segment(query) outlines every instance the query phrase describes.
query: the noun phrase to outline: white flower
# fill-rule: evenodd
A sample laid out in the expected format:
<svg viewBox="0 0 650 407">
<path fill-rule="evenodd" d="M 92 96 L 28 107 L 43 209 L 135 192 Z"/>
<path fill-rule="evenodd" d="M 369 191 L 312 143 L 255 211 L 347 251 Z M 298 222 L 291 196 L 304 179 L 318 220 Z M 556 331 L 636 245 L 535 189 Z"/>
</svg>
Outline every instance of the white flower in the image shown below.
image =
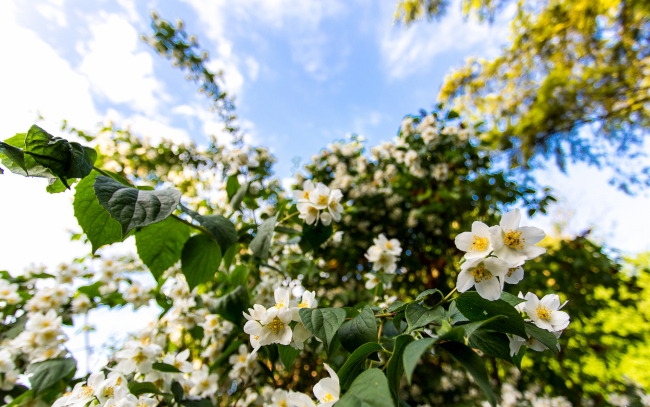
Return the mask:
<svg viewBox="0 0 650 407">
<path fill-rule="evenodd" d="M 215 395 L 218 389 L 218 383 L 217 385 L 218 378 L 217 374 L 210 374 L 207 365 L 202 365 L 201 369 L 193 371 L 190 376 L 190 379 L 194 384 L 189 393 L 191 396 L 206 397 Z"/>
<path fill-rule="evenodd" d="M 292 337 L 292 332 L 289 325 L 292 319 L 292 314 L 289 308 L 281 307 L 282 308 L 270 307 L 262 317 L 261 321 L 264 326 L 261 335 L 259 344 L 263 346 L 274 343 L 278 343 L 284 345 L 290 345 Z"/>
<path fill-rule="evenodd" d="M 364 276 L 367 280 L 365 284 L 365 288 L 369 290 L 371 290 L 375 288 L 379 283 L 380 282 L 376 273 L 366 273 Z"/>
<path fill-rule="evenodd" d="M 312 192 L 311 190 L 309 200 L 316 208 L 320 210 L 324 209 L 328 207 L 330 193 L 330 189 L 320 182 Z"/>
<path fill-rule="evenodd" d="M 519 227 L 521 216 L 519 209 L 515 209 L 503 215 L 499 225 L 490 228 L 491 242 L 494 249 L 494 254 L 510 264 L 514 264 L 537 257 L 545 253 L 546 249 L 535 245 L 545 238 L 545 234 L 541 229 L 533 227 Z"/>
<path fill-rule="evenodd" d="M 335 221 L 339 222 L 341 218 L 341 214 L 343 213 L 343 206 L 339 203 L 343 197 L 342 193 L 339 189 L 335 189 L 330 192 L 327 206 L 328 210 L 332 217 Z"/>
<path fill-rule="evenodd" d="M 310 202 L 300 202 L 297 204 L 297 208 L 300 213 L 299 218 L 304 220 L 306 224 L 310 225 L 318 222 L 320 216 L 320 212 L 318 208 Z"/>
<path fill-rule="evenodd" d="M 219 317 L 216 315 L 211 314 L 205 316 L 205 320 L 203 323 L 199 324 L 204 330 L 207 335 L 212 335 L 220 326 Z"/>
<path fill-rule="evenodd" d="M 490 229 L 484 222 L 475 221 L 473 223 L 471 232 L 463 232 L 456 236 L 455 241 L 456 247 L 460 250 L 466 252 L 465 257 L 467 259 L 484 258 L 492 251 L 492 245 L 490 241 Z"/>
<path fill-rule="evenodd" d="M 520 337 L 516 335 L 507 335 L 510 341 L 509 345 L 510 349 L 510 357 L 514 356 L 519 353 L 521 346 L 525 344 L 527 346 L 531 349 L 540 352 L 548 349 L 547 347 L 533 337 L 526 339 Z"/>
<path fill-rule="evenodd" d="M 331 224 L 332 220 L 332 218 L 331 214 L 327 212 L 324 212 L 320 214 L 320 219 L 323 225 L 328 226 Z"/>
<path fill-rule="evenodd" d="M 280 389 L 276 389 L 272 395 L 271 398 L 272 403 L 268 406 L 271 407 L 283 407 L 288 406 L 288 400 L 289 394 L 287 391 Z"/>
<path fill-rule="evenodd" d="M 188 373 L 192 372 L 193 368 L 191 363 L 187 361 L 187 360 L 190 355 L 189 349 L 185 349 L 185 350 L 181 352 L 174 356 L 173 354 L 168 354 L 164 357 L 163 362 L 167 364 L 171 365 L 175 367 L 179 370 L 184 373 Z"/>
<path fill-rule="evenodd" d="M 516 284 L 522 280 L 524 276 L 524 271 L 522 266 L 523 262 L 520 264 L 510 265 L 508 271 L 502 280 L 502 284 L 504 282 L 510 284 Z"/>
<path fill-rule="evenodd" d="M 319 407 L 329 407 L 334 405 L 339 400 L 340 392 L 340 388 L 339 379 L 336 373 L 327 364 L 323 364 L 329 373 L 331 377 L 322 379 L 314 386 L 313 391 L 315 396 L 320 402 Z"/>
<path fill-rule="evenodd" d="M 4 349 L 0 350 L 0 373 L 7 373 L 15 369 L 15 365 L 11 354 L 7 349 Z"/>
<path fill-rule="evenodd" d="M 344 232 L 342 231 L 339 231 L 335 232 L 332 238 L 332 241 L 335 243 L 341 243 Z"/>
<path fill-rule="evenodd" d="M 305 291 L 302 296 L 302 300 L 298 307 L 291 307 L 292 314 L 292 318 L 294 321 L 298 321 L 298 324 L 294 327 L 292 335 L 293 335 L 293 339 L 297 347 L 301 350 L 304 346 L 304 342 L 312 336 L 311 332 L 305 328 L 300 318 L 299 311 L 300 309 L 305 308 L 311 309 L 316 307 L 315 291 Z"/>
<path fill-rule="evenodd" d="M 256 355 L 248 353 L 248 348 L 243 344 L 238 347 L 238 354 L 232 354 L 229 358 L 229 362 L 232 366 L 232 369 L 229 373 L 229 377 L 233 379 L 237 379 L 242 376 L 250 374 L 254 370 L 255 366 Z"/>
<path fill-rule="evenodd" d="M 561 305 L 558 294 L 551 294 L 544 296 L 541 300 L 533 293 L 528 293 L 525 297 L 526 300 L 525 307 L 526 312 L 531 319 L 538 327 L 552 332 L 556 331 L 560 331 L 564 329 L 569 325 L 570 319 L 569 315 L 563 311 L 558 311 L 565 305 Z"/>
<path fill-rule="evenodd" d="M 255 304 L 253 308 L 254 309 L 248 308 L 249 314 L 245 313 L 243 313 L 244 317 L 249 321 L 253 320 L 254 321 L 260 321 L 262 317 L 262 315 L 266 312 L 266 308 L 263 306 L 259 304 Z"/>
<path fill-rule="evenodd" d="M 524 313 L 525 311 L 525 301 L 523 301 L 515 306 L 515 309 L 520 313 Z M 521 291 L 520 291 L 518 295 L 518 298 L 525 299 Z"/>
<path fill-rule="evenodd" d="M 372 245 L 369 249 L 365 256 L 368 260 L 368 261 L 373 263 L 373 270 L 378 271 L 382 269 L 387 273 L 391 274 L 395 273 L 397 267 L 396 262 L 397 260 L 395 256 L 389 253 L 384 251 L 376 245 Z"/>
<path fill-rule="evenodd" d="M 260 341 L 263 331 L 263 326 L 256 320 L 248 320 L 245 325 L 243 329 L 245 333 L 250 335 L 249 339 L 252 347 L 253 347 L 253 353 L 256 353 L 262 345 Z"/>
<path fill-rule="evenodd" d="M 115 357 L 120 361 L 114 370 L 127 374 L 137 372 L 146 374 L 151 371 L 154 360 L 161 353 L 162 349 L 161 347 L 155 344 L 150 344 L 146 345 L 139 341 L 128 341 L 123 349 L 115 353 Z"/>
<path fill-rule="evenodd" d="M 91 303 L 91 302 L 88 296 L 84 294 L 79 294 L 79 296 L 72 301 L 72 309 L 74 313 L 79 314 L 85 313 L 90 309 Z"/>
<path fill-rule="evenodd" d="M 80 382 L 76 384 L 72 391 L 72 393 L 63 405 L 69 405 L 77 407 L 85 406 L 87 403 L 94 399 L 105 377 L 103 372 L 96 372 L 91 375 L 86 382 Z"/>
<path fill-rule="evenodd" d="M 292 193 L 295 199 L 299 202 L 308 202 L 310 199 L 310 192 L 314 190 L 315 188 L 313 182 L 310 180 L 306 180 L 303 184 L 303 190 L 293 190 Z"/>
<path fill-rule="evenodd" d="M 479 259 L 467 260 L 461 267 L 461 271 L 458 276 L 457 286 L 458 292 L 465 292 L 475 285 L 477 291 L 481 297 L 491 301 L 499 299 L 501 295 L 501 285 L 497 277 L 503 277 L 508 271 L 508 263 L 500 259 L 494 258 L 488 258 L 484 259 L 480 258 Z"/>
<path fill-rule="evenodd" d="M 274 292 L 275 303 L 274 307 L 277 309 L 286 308 L 288 309 L 290 305 L 290 291 L 282 287 L 277 287 Z"/>
<path fill-rule="evenodd" d="M 384 234 L 380 234 L 378 238 L 372 240 L 376 246 L 380 248 L 381 250 L 394 256 L 400 256 L 402 250 L 399 240 L 395 239 L 388 240 Z"/>
<path fill-rule="evenodd" d="M 312 399 L 306 394 L 297 392 L 289 392 L 287 399 L 287 407 L 316 407 L 316 405 Z"/>
<path fill-rule="evenodd" d="M 111 372 L 105 380 L 100 384 L 95 393 L 100 403 L 103 403 L 110 399 L 120 399 L 126 397 L 129 392 L 128 389 L 126 380 L 122 374 L 118 372 Z"/>
<path fill-rule="evenodd" d="M 22 300 L 18 293 L 19 285 L 15 283 L 10 283 L 5 280 L 0 280 L 0 300 L 4 301 L 9 305 L 13 305 L 18 303 Z"/>
</svg>

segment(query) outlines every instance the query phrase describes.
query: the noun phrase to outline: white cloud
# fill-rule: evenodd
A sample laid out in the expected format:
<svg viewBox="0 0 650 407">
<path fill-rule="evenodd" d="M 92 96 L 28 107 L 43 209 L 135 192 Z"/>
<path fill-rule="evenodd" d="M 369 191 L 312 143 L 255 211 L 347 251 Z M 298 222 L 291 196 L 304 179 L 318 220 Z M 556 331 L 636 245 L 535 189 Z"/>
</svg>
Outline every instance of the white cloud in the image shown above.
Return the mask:
<svg viewBox="0 0 650 407">
<path fill-rule="evenodd" d="M 170 100 L 169 96 L 162 91 L 164 85 L 153 76 L 153 61 L 151 55 L 143 51 L 137 53 L 137 46 L 139 42 L 139 35 L 135 28 L 121 15 L 100 13 L 100 16 L 94 16 L 89 19 L 93 39 L 80 47 L 84 59 L 78 70 L 87 76 L 95 89 L 114 103 L 127 103 L 132 108 L 148 114 L 155 112 L 161 100 Z"/>
<path fill-rule="evenodd" d="M 474 19 L 464 20 L 459 3 L 454 3 L 449 7 L 448 12 L 441 20 L 432 22 L 422 21 L 407 28 L 402 25 L 389 25 L 393 15 L 393 9 L 385 9 L 384 18 L 380 25 L 379 34 L 380 50 L 389 79 L 403 79 L 415 73 L 421 73 L 437 62 L 441 65 L 449 65 L 448 52 L 470 52 L 485 57 L 495 56 L 508 37 L 508 17 L 512 12 L 508 9 L 504 10 L 499 18 L 492 25 L 478 22 Z"/>
<path fill-rule="evenodd" d="M 42 16 L 49 20 L 54 22 L 60 26 L 67 27 L 67 20 L 65 14 L 61 8 L 61 5 L 43 4 L 39 4 L 34 7 Z"/>
</svg>

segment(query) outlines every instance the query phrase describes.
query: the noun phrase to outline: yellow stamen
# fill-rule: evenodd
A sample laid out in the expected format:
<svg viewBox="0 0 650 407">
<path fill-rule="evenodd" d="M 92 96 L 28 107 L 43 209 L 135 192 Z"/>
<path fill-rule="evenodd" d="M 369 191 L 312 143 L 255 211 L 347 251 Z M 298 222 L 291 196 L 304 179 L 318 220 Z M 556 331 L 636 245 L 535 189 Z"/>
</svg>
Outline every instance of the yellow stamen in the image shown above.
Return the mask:
<svg viewBox="0 0 650 407">
<path fill-rule="evenodd" d="M 323 402 L 328 402 L 333 400 L 333 396 L 329 393 L 325 393 L 327 394 L 323 397 Z"/>
<path fill-rule="evenodd" d="M 319 212 L 317 208 L 313 207 L 309 207 L 308 211 L 309 213 L 310 214 L 315 216 L 318 215 L 318 211 Z"/>
<path fill-rule="evenodd" d="M 275 304 L 275 308 L 278 309 L 282 308 L 285 305 L 283 300 L 281 300 Z"/>
<path fill-rule="evenodd" d="M 386 242 L 386 248 L 388 249 L 392 249 L 392 244 L 390 242 Z"/>
<path fill-rule="evenodd" d="M 473 238 L 472 245 L 471 243 L 470 251 L 484 251 L 487 247 L 489 243 L 489 242 L 487 237 L 482 237 L 474 235 Z"/>
<path fill-rule="evenodd" d="M 504 243 L 509 247 L 515 249 L 519 249 L 519 250 L 523 249 L 523 244 L 525 241 L 525 239 L 521 237 L 522 232 L 518 231 L 516 232 L 512 230 L 508 230 L 504 238 Z"/>
<path fill-rule="evenodd" d="M 142 363 L 147 360 L 147 357 L 145 356 L 140 352 L 140 353 L 133 357 L 133 358 L 137 365 L 141 364 Z"/>
<path fill-rule="evenodd" d="M 259 340 L 259 336 L 254 336 L 254 338 L 253 336 L 254 340 Z"/>
<path fill-rule="evenodd" d="M 308 200 L 309 200 L 309 195 L 310 195 L 309 191 L 304 191 L 303 194 L 303 199 Z"/>
<path fill-rule="evenodd" d="M 482 264 L 477 267 L 471 271 L 471 273 L 474 278 L 476 283 L 479 283 L 484 280 L 488 280 L 492 278 L 492 273 L 491 275 L 490 271 L 486 270 L 483 264 Z"/>
<path fill-rule="evenodd" d="M 542 319 L 550 320 L 551 315 L 552 311 L 545 307 L 545 306 L 539 305 L 536 311 L 539 318 Z"/>
<path fill-rule="evenodd" d="M 511 277 L 513 273 L 517 270 L 518 267 L 514 267 L 516 268 L 509 268 L 508 272 L 507 273 L 507 277 Z"/>
<path fill-rule="evenodd" d="M 307 301 L 308 300 L 305 300 L 299 304 L 299 308 L 309 308 Z"/>
<path fill-rule="evenodd" d="M 280 330 L 282 330 L 284 326 L 280 319 L 276 317 L 272 322 L 267 325 L 267 328 L 273 331 L 273 332 L 276 336 L 278 334 Z"/>
<path fill-rule="evenodd" d="M 319 205 L 322 205 L 327 204 L 328 198 L 328 197 L 321 195 L 320 197 L 319 195 L 318 201 L 317 201 Z"/>
</svg>

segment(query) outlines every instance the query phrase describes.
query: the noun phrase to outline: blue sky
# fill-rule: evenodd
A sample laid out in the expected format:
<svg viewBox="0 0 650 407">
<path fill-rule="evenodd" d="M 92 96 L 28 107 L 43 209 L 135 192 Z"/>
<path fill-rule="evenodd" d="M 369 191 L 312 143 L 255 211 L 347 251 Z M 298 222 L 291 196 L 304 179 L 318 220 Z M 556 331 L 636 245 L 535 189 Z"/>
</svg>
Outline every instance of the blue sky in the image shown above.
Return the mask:
<svg viewBox="0 0 650 407">
<path fill-rule="evenodd" d="M 154 9 L 167 20 L 183 19 L 188 33 L 197 35 L 200 45 L 211 53 L 211 68 L 224 70 L 227 89 L 237 97 L 237 112 L 251 142 L 267 146 L 278 158 L 276 169 L 279 178 L 289 179 L 295 156 L 304 162 L 326 144 L 353 132 L 367 137 L 369 147 L 394 136 L 404 115 L 433 107 L 443 77 L 470 55 L 488 57 L 496 55 L 508 39 L 507 12 L 491 26 L 463 20 L 459 4 L 451 5 L 449 15 L 440 22 L 417 24 L 409 28 L 393 25 L 394 1 L 284 0 L 210 1 L 147 1 L 107 0 L 92 2 L 76 0 L 5 0 L 0 6 L 0 12 L 8 21 L 1 29 L 4 38 L 15 38 L 4 49 L 12 63 L 0 66 L 0 109 L 3 113 L 3 132 L 7 137 L 26 130 L 39 112 L 45 119 L 42 126 L 56 134 L 63 118 L 78 128 L 91 129 L 109 119 L 122 126 L 129 125 L 136 133 L 206 144 L 209 133 L 223 136 L 218 119 L 208 109 L 209 101 L 196 92 L 198 86 L 185 80 L 183 74 L 139 40 L 139 34 L 151 32 L 149 12 Z M 538 172 L 538 179 L 554 188 L 561 202 L 550 218 L 533 218 L 532 222 L 546 228 L 556 219 L 568 221 L 567 234 L 595 226 L 595 237 L 629 253 L 650 248 L 644 229 L 650 228 L 650 217 L 641 215 L 650 201 L 646 195 L 630 199 L 607 184 L 608 175 L 582 166 L 572 166 L 567 177 L 553 168 Z M 77 229 L 69 202 L 70 193 L 51 196 L 44 193 L 41 181 L 8 175 L 0 178 L 0 188 L 20 191 L 21 198 L 0 202 L 0 209 L 17 214 L 14 235 L 0 239 L 0 247 L 15 250 L 0 266 L 15 269 L 28 262 L 19 247 L 27 241 L 41 248 L 40 256 L 28 260 L 52 265 L 87 250 L 79 244 L 67 242 L 66 229 Z"/>
<path fill-rule="evenodd" d="M 238 114 L 251 142 L 267 146 L 278 158 L 277 175 L 285 180 L 291 177 L 294 156 L 305 162 L 329 142 L 354 132 L 367 137 L 369 147 L 393 138 L 404 115 L 433 107 L 443 77 L 470 55 L 488 57 L 496 55 L 507 40 L 507 22 L 498 19 L 492 27 L 462 20 L 459 4 L 451 6 L 449 15 L 439 23 L 421 23 L 407 29 L 392 24 L 394 1 L 348 0 L 253 0 L 221 1 L 211 0 L 159 1 L 1 0 L 4 62 L 0 68 L 0 107 L 3 139 L 27 130 L 39 113 L 46 119 L 41 125 L 56 135 L 63 118 L 78 128 L 91 129 L 109 119 L 140 134 L 206 143 L 208 134 L 221 134 L 221 124 L 208 110 L 209 101 L 196 92 L 196 86 L 139 40 L 139 34 L 150 32 L 149 10 L 156 9 L 164 19 L 184 19 L 187 31 L 198 36 L 200 45 L 210 52 L 212 68 L 224 70 L 227 88 L 236 95 Z M 0 177 L 0 211 L 3 215 L 3 232 L 0 236 L 0 268 L 16 273 L 30 262 L 52 266 L 89 251 L 79 242 L 69 242 L 68 230 L 79 231 L 72 209 L 70 193 L 47 195 L 43 181 L 5 174 Z M 555 188 L 560 201 L 549 217 L 536 217 L 528 222 L 549 231 L 553 220 L 567 221 L 564 234 L 576 233 L 594 225 L 594 237 L 628 253 L 650 249 L 647 194 L 633 199 L 607 185 L 608 175 L 583 166 L 572 166 L 567 177 L 552 167 L 536 174 L 541 181 Z M 133 315 L 128 307 L 118 312 L 93 311 L 90 322 L 103 321 L 90 340 L 97 345 L 111 335 L 125 336 L 124 329 L 133 329 L 149 320 L 156 311 L 144 309 Z M 71 349 L 82 349 L 82 339 L 71 332 Z M 133 242 L 128 241 L 110 250 L 133 250 Z"/>
</svg>

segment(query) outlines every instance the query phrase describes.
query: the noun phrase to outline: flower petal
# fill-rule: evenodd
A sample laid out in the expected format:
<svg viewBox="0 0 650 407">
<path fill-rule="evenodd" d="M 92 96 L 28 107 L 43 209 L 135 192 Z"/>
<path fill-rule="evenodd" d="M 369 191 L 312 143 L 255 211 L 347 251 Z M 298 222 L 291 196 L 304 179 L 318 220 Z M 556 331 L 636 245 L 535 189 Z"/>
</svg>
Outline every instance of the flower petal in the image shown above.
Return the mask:
<svg viewBox="0 0 650 407">
<path fill-rule="evenodd" d="M 500 222 L 500 225 L 503 230 L 514 230 L 518 229 L 520 222 L 521 218 L 521 214 L 519 209 L 514 209 L 504 214 Z"/>
<path fill-rule="evenodd" d="M 494 277 L 486 280 L 483 280 L 479 283 L 475 284 L 477 291 L 481 297 L 490 301 L 494 301 L 499 299 L 501 295 L 501 285 L 498 279 Z"/>
<path fill-rule="evenodd" d="M 520 238 L 524 238 L 527 244 L 535 245 L 545 238 L 545 232 L 539 228 L 526 226 L 524 227 L 520 227 L 519 229 L 522 233 Z"/>
<path fill-rule="evenodd" d="M 457 288 L 458 292 L 464 292 L 468 290 L 473 286 L 474 286 L 475 282 L 474 278 L 468 270 L 464 270 L 459 273 L 457 283 Z"/>
</svg>

